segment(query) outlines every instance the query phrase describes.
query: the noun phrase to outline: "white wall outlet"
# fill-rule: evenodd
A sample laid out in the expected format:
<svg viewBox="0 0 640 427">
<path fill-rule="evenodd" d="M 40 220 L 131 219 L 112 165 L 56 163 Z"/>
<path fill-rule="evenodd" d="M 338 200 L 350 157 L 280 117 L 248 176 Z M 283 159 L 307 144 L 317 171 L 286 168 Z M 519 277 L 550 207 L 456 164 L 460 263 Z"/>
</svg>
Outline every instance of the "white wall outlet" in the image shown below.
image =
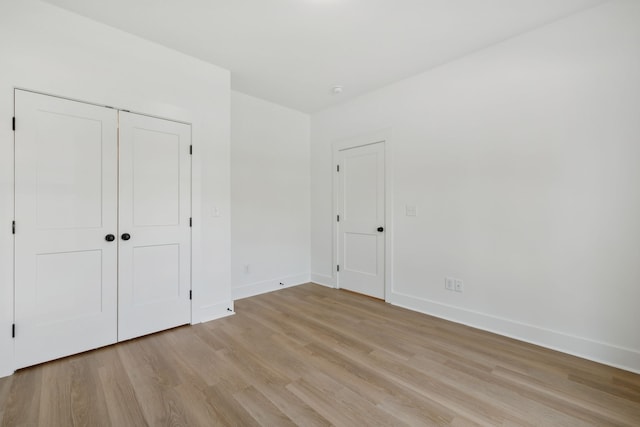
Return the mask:
<svg viewBox="0 0 640 427">
<path fill-rule="evenodd" d="M 417 207 L 414 205 L 407 205 L 406 204 L 405 209 L 406 216 L 413 216 L 413 217 L 417 216 Z"/>
<path fill-rule="evenodd" d="M 213 207 L 211 211 L 211 215 L 214 219 L 215 218 L 221 217 L 221 213 L 219 208 L 217 207 Z"/>
<path fill-rule="evenodd" d="M 448 290 L 453 291 L 455 287 L 455 283 L 454 279 L 450 277 L 446 277 L 445 280 L 445 288 Z"/>
<path fill-rule="evenodd" d="M 456 292 L 463 292 L 464 290 L 464 285 L 463 280 L 459 279 L 455 279 L 454 287 Z"/>
</svg>

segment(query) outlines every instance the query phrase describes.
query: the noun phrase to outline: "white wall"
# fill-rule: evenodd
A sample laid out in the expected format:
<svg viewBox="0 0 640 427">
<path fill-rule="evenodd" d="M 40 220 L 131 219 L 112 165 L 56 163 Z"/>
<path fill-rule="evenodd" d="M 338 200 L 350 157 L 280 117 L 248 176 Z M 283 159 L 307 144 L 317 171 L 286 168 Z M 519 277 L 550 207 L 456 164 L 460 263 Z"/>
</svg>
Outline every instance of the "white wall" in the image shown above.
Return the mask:
<svg viewBox="0 0 640 427">
<path fill-rule="evenodd" d="M 10 334 L 13 315 L 12 248 L 11 222 L 13 218 L 13 133 L 11 128 L 14 86 L 131 110 L 192 123 L 192 135 L 194 147 L 193 186 L 193 281 L 194 301 L 193 321 L 198 322 L 225 315 L 232 306 L 230 286 L 230 220 L 230 160 L 230 75 L 227 71 L 43 3 L 28 0 L 0 2 L 0 142 L 0 376 L 12 373 L 13 341 Z M 211 216 L 214 207 L 218 208 L 221 217 Z"/>
<path fill-rule="evenodd" d="M 310 119 L 308 115 L 237 92 L 232 92 L 231 101 L 231 238 L 231 266 L 232 292 L 234 299 L 241 298 L 290 286 L 308 282 L 310 265 L 310 157 Z"/>
<path fill-rule="evenodd" d="M 640 2 L 614 1 L 502 43 L 365 96 L 355 101 L 312 115 L 312 157 L 312 280 L 334 285 L 331 226 L 333 221 L 331 148 L 334 140 L 391 127 L 393 217 L 386 223 L 393 233 L 393 272 L 389 302 L 632 370 L 640 371 L 640 155 Z M 466 292 L 459 294 L 444 289 L 444 276 L 463 278 Z M 417 205 L 418 217 L 405 217 L 405 205 Z"/>
</svg>

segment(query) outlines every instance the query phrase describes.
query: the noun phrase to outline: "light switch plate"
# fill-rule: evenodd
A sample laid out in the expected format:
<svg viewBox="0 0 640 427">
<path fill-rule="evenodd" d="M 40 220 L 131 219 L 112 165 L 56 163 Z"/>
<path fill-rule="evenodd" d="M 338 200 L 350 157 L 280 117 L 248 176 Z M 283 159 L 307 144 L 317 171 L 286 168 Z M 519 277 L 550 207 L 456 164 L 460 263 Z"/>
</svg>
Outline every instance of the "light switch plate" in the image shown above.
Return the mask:
<svg viewBox="0 0 640 427">
<path fill-rule="evenodd" d="M 445 280 L 445 288 L 448 290 L 453 291 L 455 286 L 455 282 L 453 278 L 449 277 L 446 277 Z"/>
</svg>

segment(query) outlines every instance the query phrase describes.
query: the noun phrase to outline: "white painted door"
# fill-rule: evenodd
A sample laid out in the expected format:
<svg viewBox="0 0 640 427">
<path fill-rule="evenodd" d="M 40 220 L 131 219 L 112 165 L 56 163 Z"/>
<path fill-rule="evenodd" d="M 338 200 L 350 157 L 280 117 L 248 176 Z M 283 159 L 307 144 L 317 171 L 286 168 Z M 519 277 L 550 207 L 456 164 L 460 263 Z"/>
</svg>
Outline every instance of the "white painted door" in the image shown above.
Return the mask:
<svg viewBox="0 0 640 427">
<path fill-rule="evenodd" d="M 117 342 L 117 240 L 107 241 L 104 237 L 117 234 L 117 111 L 109 109 L 20 90 L 15 90 L 16 127 L 15 142 L 15 352 L 16 369 Z"/>
<path fill-rule="evenodd" d="M 385 299 L 384 270 L 384 235 L 385 217 L 384 208 L 385 204 L 384 181 L 384 142 L 372 144 L 338 151 L 339 170 L 338 175 L 338 263 L 339 267 L 338 276 L 339 287 L 345 289 L 382 299 Z"/>
<path fill-rule="evenodd" d="M 191 170 L 190 139 L 190 125 L 120 111 L 119 218 L 119 296 L 118 337 L 120 341 L 189 323 L 191 319 L 190 288 L 191 237 L 190 226 L 190 188 Z"/>
</svg>

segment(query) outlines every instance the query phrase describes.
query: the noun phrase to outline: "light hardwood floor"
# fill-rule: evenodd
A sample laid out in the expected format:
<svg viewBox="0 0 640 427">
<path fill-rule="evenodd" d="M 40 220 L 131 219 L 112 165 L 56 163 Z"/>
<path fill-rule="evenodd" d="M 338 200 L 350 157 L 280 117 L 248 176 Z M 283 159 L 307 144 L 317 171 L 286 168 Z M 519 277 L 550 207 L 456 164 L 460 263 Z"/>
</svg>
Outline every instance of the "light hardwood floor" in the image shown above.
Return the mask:
<svg viewBox="0 0 640 427">
<path fill-rule="evenodd" d="M 101 426 L 200 426 L 221 425 L 236 426 L 337 425 L 341 426 L 452 425 L 551 425 L 640 426 L 640 376 L 631 373 L 395 307 L 374 299 L 310 284 L 237 301 L 235 316 L 199 325 L 183 327 L 19 371 L 15 375 L 0 380 L 0 421 L 4 426 Z"/>
</svg>

